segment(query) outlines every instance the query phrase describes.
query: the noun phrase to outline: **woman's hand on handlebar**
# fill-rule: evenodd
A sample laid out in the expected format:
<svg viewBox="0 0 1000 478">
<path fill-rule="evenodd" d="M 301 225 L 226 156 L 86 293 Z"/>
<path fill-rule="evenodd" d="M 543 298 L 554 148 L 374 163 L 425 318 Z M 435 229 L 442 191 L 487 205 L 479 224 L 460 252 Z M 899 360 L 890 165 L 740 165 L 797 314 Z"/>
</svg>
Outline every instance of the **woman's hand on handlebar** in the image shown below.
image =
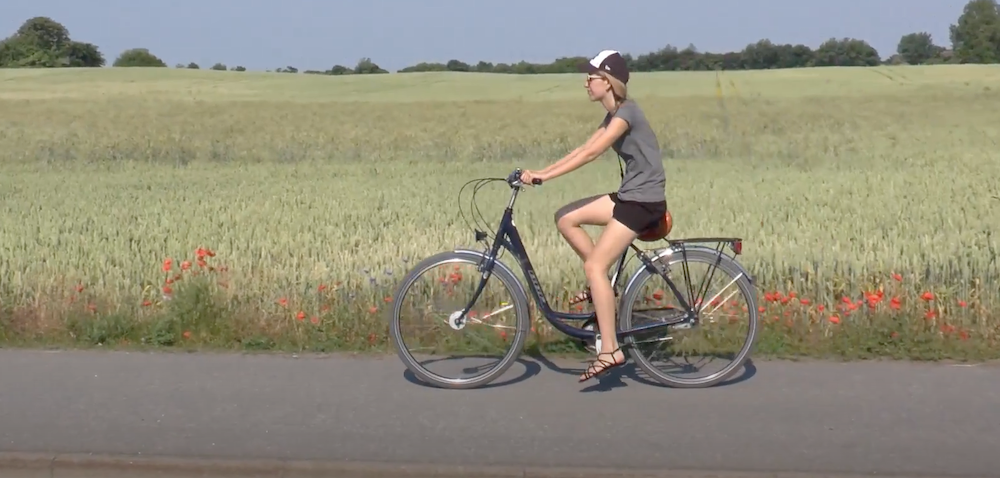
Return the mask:
<svg viewBox="0 0 1000 478">
<path fill-rule="evenodd" d="M 529 185 L 534 185 L 541 184 L 544 178 L 543 178 L 541 173 L 536 171 L 526 170 L 521 173 L 521 178 L 522 183 Z"/>
</svg>

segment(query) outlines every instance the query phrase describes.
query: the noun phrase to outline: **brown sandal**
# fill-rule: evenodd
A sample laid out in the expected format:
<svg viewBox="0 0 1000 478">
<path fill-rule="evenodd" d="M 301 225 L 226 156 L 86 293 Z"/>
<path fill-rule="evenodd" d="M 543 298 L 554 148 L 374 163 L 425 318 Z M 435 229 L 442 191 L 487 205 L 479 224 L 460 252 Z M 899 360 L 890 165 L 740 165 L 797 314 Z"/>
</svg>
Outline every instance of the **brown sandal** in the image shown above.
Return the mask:
<svg viewBox="0 0 1000 478">
<path fill-rule="evenodd" d="M 603 375 L 614 368 L 624 366 L 627 362 L 627 357 L 620 363 L 614 361 L 614 356 L 617 352 L 621 351 L 621 347 L 620 347 L 611 352 L 598 353 L 596 360 L 592 362 L 585 371 L 583 377 L 579 379 L 579 382 L 583 382 L 595 377 L 598 377 Z M 611 356 L 612 361 L 608 361 L 601 358 L 602 355 L 606 355 Z M 604 367 L 598 369 L 597 367 L 598 363 Z"/>
<path fill-rule="evenodd" d="M 574 305 L 586 301 L 592 303 L 592 299 L 589 287 L 579 293 L 574 297 L 569 300 L 569 305 Z"/>
<path fill-rule="evenodd" d="M 592 304 L 593 303 L 590 288 L 588 287 L 580 292 L 574 297 L 569 300 L 569 305 L 574 305 L 586 301 Z M 618 291 L 614 289 L 614 295 L 617 300 L 618 297 Z"/>
</svg>

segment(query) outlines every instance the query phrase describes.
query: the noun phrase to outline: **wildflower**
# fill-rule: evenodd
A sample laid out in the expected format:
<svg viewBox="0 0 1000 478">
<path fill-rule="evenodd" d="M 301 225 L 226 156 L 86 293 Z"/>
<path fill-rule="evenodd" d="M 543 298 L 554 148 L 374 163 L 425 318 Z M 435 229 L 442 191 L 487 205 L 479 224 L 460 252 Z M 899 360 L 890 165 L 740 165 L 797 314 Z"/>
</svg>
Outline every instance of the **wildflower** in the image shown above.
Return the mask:
<svg viewBox="0 0 1000 478">
<path fill-rule="evenodd" d="M 835 324 L 839 324 L 840 322 L 840 318 L 836 315 L 831 315 L 828 320 L 832 323 Z"/>
<path fill-rule="evenodd" d="M 959 300 L 958 302 L 958 306 L 963 308 L 967 306 L 967 305 L 966 301 L 962 300 Z"/>
<path fill-rule="evenodd" d="M 935 297 L 933 293 L 929 291 L 925 292 L 921 295 L 922 300 L 927 301 L 932 301 L 936 298 Z"/>
<path fill-rule="evenodd" d="M 894 273 L 892 277 L 895 280 L 898 282 L 902 282 L 903 279 L 901 275 L 902 274 Z"/>
<path fill-rule="evenodd" d="M 185 271 L 190 269 L 191 265 L 190 261 L 186 260 L 185 260 L 180 263 L 181 270 Z"/>
<path fill-rule="evenodd" d="M 168 258 L 163 261 L 162 268 L 163 272 L 169 272 L 172 268 L 172 264 L 173 262 L 171 258 Z"/>
<path fill-rule="evenodd" d="M 195 252 L 198 259 L 203 259 L 207 256 L 208 257 L 214 257 L 215 253 L 212 251 L 206 248 L 198 247 Z"/>
<path fill-rule="evenodd" d="M 287 299 L 288 298 L 281 297 L 277 302 L 278 304 L 283 307 L 286 307 L 288 302 Z"/>
<path fill-rule="evenodd" d="M 305 316 L 306 316 L 304 312 L 300 310 L 296 316 L 297 320 L 301 321 L 304 320 Z"/>
</svg>

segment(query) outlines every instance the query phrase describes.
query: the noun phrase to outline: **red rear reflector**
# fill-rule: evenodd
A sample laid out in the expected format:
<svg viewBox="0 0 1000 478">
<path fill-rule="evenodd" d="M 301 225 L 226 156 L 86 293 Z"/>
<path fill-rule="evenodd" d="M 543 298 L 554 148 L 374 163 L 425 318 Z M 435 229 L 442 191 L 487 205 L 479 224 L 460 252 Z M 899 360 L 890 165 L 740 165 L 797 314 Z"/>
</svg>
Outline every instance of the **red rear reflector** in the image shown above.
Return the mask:
<svg viewBox="0 0 1000 478">
<path fill-rule="evenodd" d="M 742 253 L 742 242 L 743 241 L 739 240 L 737 241 L 733 241 L 731 245 L 734 252 L 738 255 Z"/>
</svg>

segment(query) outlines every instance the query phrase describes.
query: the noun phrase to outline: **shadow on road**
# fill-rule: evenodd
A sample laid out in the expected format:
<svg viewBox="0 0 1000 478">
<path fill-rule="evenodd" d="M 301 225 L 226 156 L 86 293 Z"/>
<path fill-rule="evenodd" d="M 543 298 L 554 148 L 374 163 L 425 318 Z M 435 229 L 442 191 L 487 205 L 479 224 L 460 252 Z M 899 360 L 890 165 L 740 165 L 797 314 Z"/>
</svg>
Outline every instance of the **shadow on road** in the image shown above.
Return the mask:
<svg viewBox="0 0 1000 478">
<path fill-rule="evenodd" d="M 536 362 L 524 360 L 523 358 L 518 358 L 513 366 L 508 370 L 515 370 L 518 363 L 524 367 L 524 372 L 518 376 L 508 380 L 498 380 L 484 386 L 477 388 L 482 389 L 487 389 L 511 385 L 522 382 L 531 377 L 538 375 L 541 371 L 540 365 Z M 419 380 L 408 368 L 404 372 L 404 378 L 410 383 L 430 388 L 438 388 Z M 440 359 L 426 361 L 421 364 L 425 366 L 431 363 L 449 359 L 444 358 Z M 463 358 L 469 358 L 469 356 L 464 356 Z"/>
<path fill-rule="evenodd" d="M 598 380 L 595 384 L 581 390 L 581 392 L 604 392 L 629 385 L 621 380 L 626 376 L 644 385 L 671 388 L 641 375 L 641 370 L 631 362 L 623 366 L 615 368 L 603 376 L 592 380 Z M 527 355 L 545 366 L 549 370 L 564 374 L 578 376 L 583 375 L 586 365 L 585 361 L 580 368 L 570 368 L 560 367 L 539 353 L 535 352 Z M 711 388 L 725 387 L 743 382 L 755 376 L 757 370 L 752 358 L 748 358 L 743 365 L 743 373 L 718 384 Z"/>
<path fill-rule="evenodd" d="M 588 362 L 581 360 L 581 366 L 577 368 L 561 367 L 537 351 L 527 352 L 514 362 L 524 367 L 524 372 L 514 378 L 496 381 L 478 388 L 487 389 L 517 384 L 537 375 L 541 372 L 541 365 L 551 371 L 576 377 L 582 375 Z M 630 362 L 624 366 L 615 368 L 602 377 L 590 380 L 597 382 L 581 390 L 581 392 L 606 392 L 629 385 L 621 379 L 627 377 L 643 385 L 670 388 L 644 376 L 644 374 L 634 363 Z M 752 358 L 748 358 L 743 364 L 743 373 L 710 388 L 716 388 L 734 385 L 748 380 L 756 375 L 757 370 Z M 403 374 L 405 379 L 413 384 L 430 388 L 436 388 L 418 379 L 408 368 Z M 423 365 L 449 359 L 443 358 L 424 362 Z M 533 360 L 526 360 L 522 357 L 528 357 Z M 510 370 L 516 370 L 515 364 Z"/>
</svg>

